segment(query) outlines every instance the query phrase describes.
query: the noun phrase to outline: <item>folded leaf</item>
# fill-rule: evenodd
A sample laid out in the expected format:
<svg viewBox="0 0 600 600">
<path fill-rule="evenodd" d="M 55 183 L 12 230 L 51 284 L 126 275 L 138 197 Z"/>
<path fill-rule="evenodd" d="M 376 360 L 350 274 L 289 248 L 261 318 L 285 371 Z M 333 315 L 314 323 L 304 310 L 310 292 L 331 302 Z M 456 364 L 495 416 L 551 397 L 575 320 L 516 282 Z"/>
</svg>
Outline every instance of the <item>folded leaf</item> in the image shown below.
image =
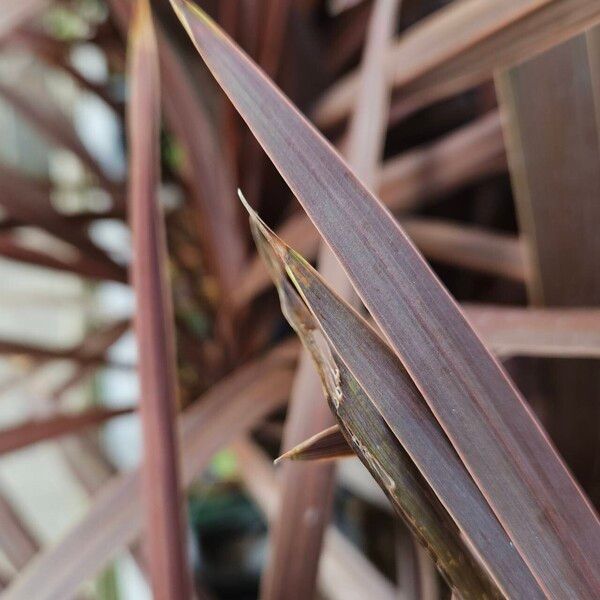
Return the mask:
<svg viewBox="0 0 600 600">
<path fill-rule="evenodd" d="M 267 229 L 254 213 L 250 212 L 253 236 L 278 288 L 283 312 L 311 353 L 328 395 L 329 403 L 355 450 L 396 506 L 423 535 L 433 527 L 434 518 L 430 513 L 416 514 L 418 510 L 426 510 L 426 498 L 437 497 L 486 566 L 492 578 L 508 597 L 542 597 L 541 591 L 441 430 L 412 381 L 391 350 L 367 324 L 327 286 L 318 274 Z M 465 595 L 474 584 L 463 586 L 451 576 L 452 569 L 445 574 Z M 302 303 L 285 276 L 285 269 L 312 312 Z M 413 462 L 428 484 L 423 485 L 409 475 L 414 471 Z M 441 551 L 433 556 L 438 562 L 449 555 Z M 438 541 L 427 540 L 426 547 L 437 548 Z"/>
<path fill-rule="evenodd" d="M 363 186 L 328 143 L 252 63 L 203 12 L 184 0 L 171 1 L 199 52 L 344 267 L 356 289 L 440 423 L 463 462 L 512 540 L 547 594 L 554 597 L 594 597 L 600 594 L 600 522 L 532 413 L 506 375 L 465 320 L 463 314 L 386 209 Z"/>
<path fill-rule="evenodd" d="M 390 499 L 392 505 L 432 556 L 450 587 L 457 590 L 464 599 L 502 597 L 493 582 L 482 572 L 461 539 L 458 530 L 450 517 L 422 477 L 356 379 L 328 346 L 308 310 L 303 304 L 289 282 L 283 280 L 279 284 L 282 306 L 286 317 L 310 352 L 320 375 L 332 410 L 339 420 L 340 428 L 361 460 Z"/>
</svg>

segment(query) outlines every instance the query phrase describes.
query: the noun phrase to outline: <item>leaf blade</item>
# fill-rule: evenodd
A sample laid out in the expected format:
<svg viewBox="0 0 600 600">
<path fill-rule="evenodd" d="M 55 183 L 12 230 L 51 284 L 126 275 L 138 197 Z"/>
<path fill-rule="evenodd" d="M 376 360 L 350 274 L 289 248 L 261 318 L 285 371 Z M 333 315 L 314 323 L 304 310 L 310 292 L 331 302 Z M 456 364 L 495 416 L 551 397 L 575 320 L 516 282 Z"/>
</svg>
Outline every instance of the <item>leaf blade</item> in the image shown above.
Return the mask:
<svg viewBox="0 0 600 600">
<path fill-rule="evenodd" d="M 335 459 L 355 455 L 341 432 L 339 425 L 332 425 L 332 426 L 317 433 L 281 455 L 273 463 L 277 464 L 285 460 L 297 460 L 306 461 Z"/>
<path fill-rule="evenodd" d="M 346 270 L 360 296 L 394 348 L 500 520 L 546 590 L 552 594 L 595 595 L 600 589 L 600 525 L 591 507 L 533 415 L 502 370 L 467 323 L 460 310 L 393 219 L 389 212 L 367 191 L 331 147 L 278 90 L 252 64 L 202 12 L 189 3 L 173 1 L 178 14 L 206 62 Z M 391 300 L 380 304 L 381 297 Z M 538 552 L 542 542 L 544 554 Z"/>
<path fill-rule="evenodd" d="M 388 446 L 389 457 L 395 455 L 377 419 L 384 419 L 463 534 L 507 597 L 543 597 L 540 589 L 453 449 L 410 378 L 392 351 L 382 340 L 322 279 L 308 264 L 272 234 L 256 217 L 251 215 L 254 235 L 263 255 L 268 257 L 273 277 L 278 284 L 283 311 L 307 347 L 311 348 L 334 412 L 338 413 L 343 424 L 348 418 L 359 440 L 377 430 L 380 436 L 369 440 L 368 447 L 375 448 L 373 456 L 377 456 L 377 445 Z M 333 348 L 331 352 L 319 350 L 322 346 L 308 334 L 317 322 Z M 308 314 L 289 291 L 290 284 L 284 280 L 284 268 L 314 316 Z M 371 471 L 389 496 L 393 488 L 376 464 Z M 360 408 L 347 411 L 346 405 L 353 400 Z M 361 416 L 369 420 L 369 425 L 362 431 Z M 395 472 L 400 481 L 404 478 L 405 468 Z M 419 496 L 418 488 L 412 483 L 412 491 Z M 355 449 L 360 453 L 360 444 L 355 444 Z M 367 459 L 366 466 L 374 466 Z"/>
<path fill-rule="evenodd" d="M 101 570 L 109 560 L 139 536 L 142 530 L 140 475 L 139 470 L 117 476 L 107 484 L 84 517 L 56 544 L 46 548 L 28 565 L 10 585 L 4 596 L 7 600 L 50 600 L 74 596 L 83 582 Z M 288 395 L 292 374 L 290 366 L 297 349 L 292 347 L 280 347 L 270 354 L 240 369 L 212 388 L 187 410 L 179 419 L 179 430 L 182 452 L 182 482 L 187 487 L 194 477 L 204 469 L 215 452 L 236 436 L 246 431 L 284 403 Z"/>
<path fill-rule="evenodd" d="M 386 70 L 389 83 L 398 88 L 398 97 L 392 109 L 391 121 L 403 118 L 423 107 L 475 86 L 492 77 L 495 70 L 516 64 L 572 36 L 597 22 L 600 12 L 592 0 L 511 0 L 499 3 L 465 0 L 442 8 L 400 36 L 388 53 Z M 358 74 L 354 72 L 342 79 L 327 93 L 315 110 L 315 118 L 320 127 L 327 127 L 344 118 L 350 112 L 358 85 Z"/>
<path fill-rule="evenodd" d="M 157 44 L 148 0 L 137 0 L 129 38 L 128 55 L 128 74 L 132 93 L 127 108 L 128 139 L 130 146 L 129 200 L 133 248 L 132 277 L 136 301 L 135 328 L 138 349 L 141 390 L 140 412 L 143 442 L 142 482 L 145 514 L 145 531 L 152 591 L 156 597 L 174 600 L 191 595 L 191 585 L 186 548 L 183 504 L 181 494 L 175 419 L 178 400 L 173 315 L 167 270 L 168 260 L 165 227 L 157 193 L 160 177 L 160 88 Z"/>
<path fill-rule="evenodd" d="M 111 409 L 91 408 L 74 415 L 59 415 L 41 420 L 33 420 L 10 428 L 0 429 L 0 455 L 17 450 L 35 443 L 76 432 L 92 426 L 101 424 L 110 419 L 132 413 L 134 409 L 130 408 L 120 409 Z"/>
</svg>

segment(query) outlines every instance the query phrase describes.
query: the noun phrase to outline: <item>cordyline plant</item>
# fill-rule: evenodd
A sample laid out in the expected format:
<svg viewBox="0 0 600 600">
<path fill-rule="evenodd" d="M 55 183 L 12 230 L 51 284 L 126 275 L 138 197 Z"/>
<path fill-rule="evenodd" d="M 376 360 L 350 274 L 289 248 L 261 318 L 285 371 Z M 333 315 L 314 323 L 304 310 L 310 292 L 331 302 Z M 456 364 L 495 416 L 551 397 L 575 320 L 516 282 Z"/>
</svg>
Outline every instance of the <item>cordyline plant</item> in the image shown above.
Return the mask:
<svg viewBox="0 0 600 600">
<path fill-rule="evenodd" d="M 24 53 L 106 104 L 126 132 L 127 180 L 111 179 L 52 95 L 42 99 L 0 79 L 0 98 L 50 144 L 68 150 L 82 167 L 82 189 L 110 199 L 109 207 L 63 211 L 52 178 L 34 178 L 17 165 L 0 164 L 1 257 L 90 281 L 131 285 L 137 302 L 134 317 L 100 323 L 74 347 L 44 347 L 8 337 L 0 339 L 1 354 L 26 356 L 25 377 L 61 360 L 74 366 L 66 379 L 47 391 L 43 415 L 0 429 L 1 455 L 44 441 L 57 445 L 70 475 L 90 497 L 87 511 L 60 540 L 44 545 L 0 484 L 0 548 L 11 570 L 0 569 L 0 585 L 9 600 L 74 598 L 89 593 L 84 585 L 126 550 L 156 598 L 174 600 L 224 595 L 204 563 L 194 578 L 188 553 L 186 490 L 222 489 L 206 474 L 217 451 L 228 447 L 235 460 L 235 480 L 264 514 L 271 542 L 257 592 L 263 600 L 312 598 L 318 593 L 330 599 L 509 598 L 594 599 L 600 597 L 599 457 L 600 249 L 594 225 L 599 222 L 598 63 L 600 55 L 600 4 L 595 0 L 458 0 L 446 4 L 393 0 L 353 1 L 193 2 L 7 0 L 0 18 L 1 51 Z M 65 410 L 65 396 L 106 368 L 140 373 L 140 400 L 135 408 L 91 406 L 75 414 Z M 120 472 L 91 430 L 138 409 L 144 455 L 138 470 Z M 384 493 L 383 528 L 353 523 L 363 542 L 357 548 L 331 521 L 341 502 L 336 477 L 356 495 Z M 125 79 L 125 100 L 106 82 L 91 81 L 71 61 L 72 50 L 90 42 L 102 51 L 111 73 Z M 130 227 L 133 255 L 130 263 L 94 242 L 93 227 L 108 218 Z M 116 362 L 109 350 L 133 327 L 139 364 Z M 393 517 L 397 527 L 388 557 L 375 552 Z M 371 477 L 358 483 L 343 470 L 357 456 Z M 46 246 L 28 244 L 21 228 L 43 230 Z M 283 326 L 271 285 L 277 290 L 281 311 L 302 344 Z M 514 223 L 507 173 L 509 169 L 519 225 Z M 22 375 L 1 383 L 4 391 L 19 384 Z M 173 186 L 181 201 L 162 202 Z M 277 85 L 305 109 L 304 115 Z M 525 288 L 535 306 L 525 306 Z"/>
</svg>

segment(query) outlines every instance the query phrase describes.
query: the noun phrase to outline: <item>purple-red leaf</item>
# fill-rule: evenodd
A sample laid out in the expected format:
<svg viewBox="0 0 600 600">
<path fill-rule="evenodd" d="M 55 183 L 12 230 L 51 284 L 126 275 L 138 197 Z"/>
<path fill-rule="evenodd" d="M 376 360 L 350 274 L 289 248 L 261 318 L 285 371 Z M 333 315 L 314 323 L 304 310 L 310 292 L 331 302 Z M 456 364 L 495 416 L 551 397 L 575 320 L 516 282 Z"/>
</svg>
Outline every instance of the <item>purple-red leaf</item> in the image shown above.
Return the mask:
<svg viewBox="0 0 600 600">
<path fill-rule="evenodd" d="M 128 54 L 128 70 L 131 92 L 127 109 L 130 152 L 129 200 L 132 228 L 133 255 L 132 269 L 137 308 L 135 316 L 135 328 L 138 345 L 141 392 L 140 412 L 144 446 L 142 475 L 145 512 L 145 533 L 153 594 L 158 598 L 173 600 L 189 597 L 191 582 L 188 571 L 179 477 L 178 450 L 175 428 L 175 416 L 177 405 L 177 382 L 172 309 L 167 269 L 168 263 L 163 216 L 158 203 L 157 189 L 160 181 L 159 135 L 160 131 L 160 97 L 157 47 L 148 0 L 138 0 L 131 30 Z"/>
<path fill-rule="evenodd" d="M 493 579 L 508 597 L 541 597 L 540 589 L 453 449 L 412 381 L 392 351 L 361 317 L 339 298 L 313 269 L 279 240 L 251 213 L 253 233 L 262 256 L 266 259 L 278 288 L 283 312 L 311 353 L 326 389 L 330 405 L 347 437 L 365 464 L 392 501 L 414 526 L 438 560 L 441 569 L 464 597 L 481 597 L 481 580 L 468 568 L 456 570 L 456 564 L 466 561 L 460 557 L 462 543 L 452 544 L 438 517 L 446 511 L 437 509 L 431 495 L 437 496 Z M 285 270 L 314 315 L 310 314 L 284 276 Z M 427 483 L 424 487 L 419 478 L 413 474 L 413 461 Z M 394 436 L 402 445 L 407 454 L 395 444 Z"/>
<path fill-rule="evenodd" d="M 492 77 L 494 70 L 516 64 L 588 28 L 600 19 L 600 7 L 595 0 L 504 0 L 500 2 L 488 0 L 464 0 L 451 3 L 418 23 L 398 38 L 387 54 L 385 67 L 388 83 L 399 90 L 390 119 L 400 118 L 422 107 L 472 87 Z M 328 126 L 348 115 L 351 111 L 359 84 L 359 74 L 355 72 L 338 81 L 317 106 L 315 117 L 320 126 Z"/>
<path fill-rule="evenodd" d="M 141 507 L 143 501 L 139 470 L 117 476 L 102 490 L 89 510 L 67 535 L 56 544 L 44 549 L 34 562 L 20 573 L 3 596 L 3 600 L 50 600 L 74 597 L 83 582 L 98 573 L 110 560 L 140 535 L 142 526 Z M 182 455 L 182 482 L 187 486 L 206 466 L 216 451 L 253 426 L 275 409 L 280 408 L 287 398 L 293 373 L 292 368 L 298 347 L 289 345 L 276 349 L 267 356 L 237 371 L 198 399 L 180 418 L 180 428 Z"/>
<path fill-rule="evenodd" d="M 523 399 L 466 321 L 463 314 L 386 209 L 363 186 L 326 141 L 206 15 L 184 0 L 173 1 L 176 11 L 204 59 L 348 273 L 357 292 L 385 334 L 506 531 L 544 589 L 550 596 L 595 597 L 600 593 L 600 526 L 596 515 Z"/>
<path fill-rule="evenodd" d="M 77 432 L 91 426 L 100 424 L 110 419 L 130 413 L 134 410 L 130 408 L 122 409 L 110 409 L 92 408 L 75 415 L 59 415 L 39 420 L 33 420 L 11 428 L 0 429 L 0 454 L 10 452 L 38 442 Z"/>
</svg>

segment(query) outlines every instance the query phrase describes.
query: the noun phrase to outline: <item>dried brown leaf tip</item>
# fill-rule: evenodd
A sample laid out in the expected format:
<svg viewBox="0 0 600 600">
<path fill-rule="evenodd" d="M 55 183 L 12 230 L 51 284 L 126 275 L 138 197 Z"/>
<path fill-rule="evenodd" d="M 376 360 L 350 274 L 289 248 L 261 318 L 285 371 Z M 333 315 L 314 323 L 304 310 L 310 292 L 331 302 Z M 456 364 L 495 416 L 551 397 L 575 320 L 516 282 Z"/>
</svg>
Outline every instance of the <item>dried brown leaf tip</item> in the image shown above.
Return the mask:
<svg viewBox="0 0 600 600">
<path fill-rule="evenodd" d="M 340 429 L 339 425 L 335 425 L 320 432 L 281 455 L 273 463 L 278 464 L 284 460 L 332 460 L 356 455 L 354 451 L 347 442 Z"/>
</svg>

